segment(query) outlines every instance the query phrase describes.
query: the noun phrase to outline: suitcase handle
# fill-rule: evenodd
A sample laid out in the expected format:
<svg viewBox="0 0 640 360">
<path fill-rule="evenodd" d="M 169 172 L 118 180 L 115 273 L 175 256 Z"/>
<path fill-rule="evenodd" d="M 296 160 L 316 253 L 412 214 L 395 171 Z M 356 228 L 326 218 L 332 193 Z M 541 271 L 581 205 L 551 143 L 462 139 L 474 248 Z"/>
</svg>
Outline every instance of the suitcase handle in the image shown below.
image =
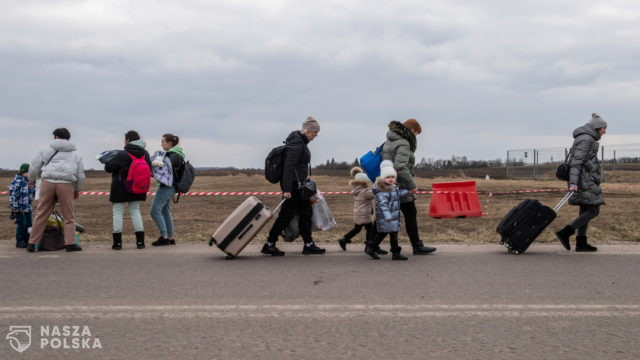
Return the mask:
<svg viewBox="0 0 640 360">
<path fill-rule="evenodd" d="M 567 193 L 563 198 L 553 209 L 556 213 L 566 204 L 569 199 L 573 196 L 574 192 L 571 191 Z"/>
<path fill-rule="evenodd" d="M 286 200 L 288 200 L 287 198 L 283 198 L 283 199 L 276 207 L 272 212 L 272 214 L 275 214 L 282 206 Z"/>
</svg>

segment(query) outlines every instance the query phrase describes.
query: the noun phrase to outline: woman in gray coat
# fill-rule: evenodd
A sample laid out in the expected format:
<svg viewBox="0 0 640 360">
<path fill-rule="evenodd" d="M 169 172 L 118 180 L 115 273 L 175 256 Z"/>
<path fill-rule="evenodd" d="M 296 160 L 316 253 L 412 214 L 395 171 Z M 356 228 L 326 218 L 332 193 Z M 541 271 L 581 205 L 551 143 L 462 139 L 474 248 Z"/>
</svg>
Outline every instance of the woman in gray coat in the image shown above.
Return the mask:
<svg viewBox="0 0 640 360">
<path fill-rule="evenodd" d="M 607 122 L 598 115 L 594 113 L 591 120 L 583 126 L 573 131 L 574 142 L 571 151 L 569 163 L 570 167 L 569 190 L 575 193 L 570 199 L 569 204 L 580 206 L 579 216 L 571 223 L 555 234 L 566 249 L 570 250 L 569 239 L 577 230 L 576 243 L 576 252 L 595 252 L 597 248 L 588 244 L 586 236 L 589 222 L 599 214 L 600 205 L 606 204 L 600 185 L 602 178 L 602 169 L 597 157 L 599 146 L 598 142 L 606 132 Z"/>
</svg>

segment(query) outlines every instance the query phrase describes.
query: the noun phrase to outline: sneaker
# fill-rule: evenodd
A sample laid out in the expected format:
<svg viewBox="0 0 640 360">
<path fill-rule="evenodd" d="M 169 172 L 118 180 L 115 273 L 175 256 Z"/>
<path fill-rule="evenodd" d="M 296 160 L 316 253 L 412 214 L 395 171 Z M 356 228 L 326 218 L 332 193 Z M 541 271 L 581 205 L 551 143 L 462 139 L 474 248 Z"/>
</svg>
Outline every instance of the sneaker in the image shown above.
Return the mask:
<svg viewBox="0 0 640 360">
<path fill-rule="evenodd" d="M 82 251 L 82 248 L 79 246 L 75 244 L 71 244 L 73 245 L 66 245 L 66 251 L 69 252 Z"/>
<path fill-rule="evenodd" d="M 170 239 L 159 237 L 157 241 L 152 242 L 152 246 L 160 246 L 175 245 L 175 241 L 172 242 Z"/>
<path fill-rule="evenodd" d="M 34 252 L 38 249 L 37 248 L 36 244 L 32 244 L 30 242 L 27 246 L 27 251 L 30 252 Z"/>
<path fill-rule="evenodd" d="M 306 244 L 304 245 L 302 253 L 304 255 L 315 255 L 324 254 L 326 251 L 326 249 L 321 248 L 312 243 L 312 244 L 307 246 Z"/>
<path fill-rule="evenodd" d="M 28 243 L 17 243 L 16 246 L 16 248 L 26 248 L 28 247 Z"/>
<path fill-rule="evenodd" d="M 278 256 L 284 256 L 286 253 L 278 249 L 275 245 L 276 244 L 270 245 L 266 243 L 265 243 L 262 248 L 261 253 L 265 255 Z"/>
</svg>

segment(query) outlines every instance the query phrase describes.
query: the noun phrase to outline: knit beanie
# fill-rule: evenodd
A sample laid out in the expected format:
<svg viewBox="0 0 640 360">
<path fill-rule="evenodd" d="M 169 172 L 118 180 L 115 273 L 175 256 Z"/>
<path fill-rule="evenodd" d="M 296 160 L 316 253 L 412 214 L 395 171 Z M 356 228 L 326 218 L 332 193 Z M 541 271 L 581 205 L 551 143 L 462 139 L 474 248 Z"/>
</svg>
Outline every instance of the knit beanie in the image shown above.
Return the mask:
<svg viewBox="0 0 640 360">
<path fill-rule="evenodd" d="M 420 126 L 419 122 L 415 119 L 412 118 L 407 120 L 402 124 L 406 127 L 417 132 L 417 134 L 420 134 L 422 131 L 421 124 Z"/>
<path fill-rule="evenodd" d="M 315 132 L 319 132 L 320 130 L 320 126 L 316 119 L 311 116 L 310 116 L 303 122 L 302 126 L 302 130 L 307 131 Z"/>
<path fill-rule="evenodd" d="M 364 182 L 370 182 L 370 180 L 368 176 L 364 173 L 359 173 L 355 175 L 354 179 L 355 181 Z"/>
<path fill-rule="evenodd" d="M 30 165 L 26 163 L 22 163 L 19 169 L 19 173 L 22 174 L 29 172 Z"/>
<path fill-rule="evenodd" d="M 389 160 L 385 160 L 381 162 L 380 167 L 381 171 L 380 176 L 383 179 L 389 177 L 397 177 L 397 173 L 394 168 L 393 164 L 394 163 Z"/>
<path fill-rule="evenodd" d="M 607 128 L 608 125 L 606 121 L 597 114 L 593 113 L 591 118 L 587 124 L 588 124 L 592 126 L 596 129 L 601 128 Z"/>
</svg>

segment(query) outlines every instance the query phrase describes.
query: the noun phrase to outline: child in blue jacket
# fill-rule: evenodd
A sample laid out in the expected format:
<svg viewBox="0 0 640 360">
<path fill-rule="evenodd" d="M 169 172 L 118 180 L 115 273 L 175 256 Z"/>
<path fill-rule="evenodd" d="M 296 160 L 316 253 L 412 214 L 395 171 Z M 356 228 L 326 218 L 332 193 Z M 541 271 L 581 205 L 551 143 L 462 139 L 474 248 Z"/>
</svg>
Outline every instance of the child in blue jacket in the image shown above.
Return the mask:
<svg viewBox="0 0 640 360">
<path fill-rule="evenodd" d="M 398 244 L 398 232 L 400 229 L 400 199 L 410 195 L 415 192 L 404 189 L 398 189 L 396 185 L 397 174 L 391 161 L 386 160 L 381 163 L 381 174 L 377 179 L 373 191 L 375 195 L 376 211 L 376 221 L 377 235 L 372 239 L 367 242 L 365 252 L 374 259 L 380 259 L 375 250 L 389 233 L 392 257 L 392 260 L 407 260 L 408 258 L 401 254 L 401 248 Z"/>
<path fill-rule="evenodd" d="M 32 204 L 35 194 L 35 186 L 29 186 L 28 174 L 30 165 L 25 163 L 20 166 L 19 172 L 12 181 L 9 187 L 9 197 L 11 214 L 11 218 L 14 219 L 17 225 L 16 234 L 16 248 L 26 248 L 28 243 L 30 229 L 32 225 Z"/>
</svg>

